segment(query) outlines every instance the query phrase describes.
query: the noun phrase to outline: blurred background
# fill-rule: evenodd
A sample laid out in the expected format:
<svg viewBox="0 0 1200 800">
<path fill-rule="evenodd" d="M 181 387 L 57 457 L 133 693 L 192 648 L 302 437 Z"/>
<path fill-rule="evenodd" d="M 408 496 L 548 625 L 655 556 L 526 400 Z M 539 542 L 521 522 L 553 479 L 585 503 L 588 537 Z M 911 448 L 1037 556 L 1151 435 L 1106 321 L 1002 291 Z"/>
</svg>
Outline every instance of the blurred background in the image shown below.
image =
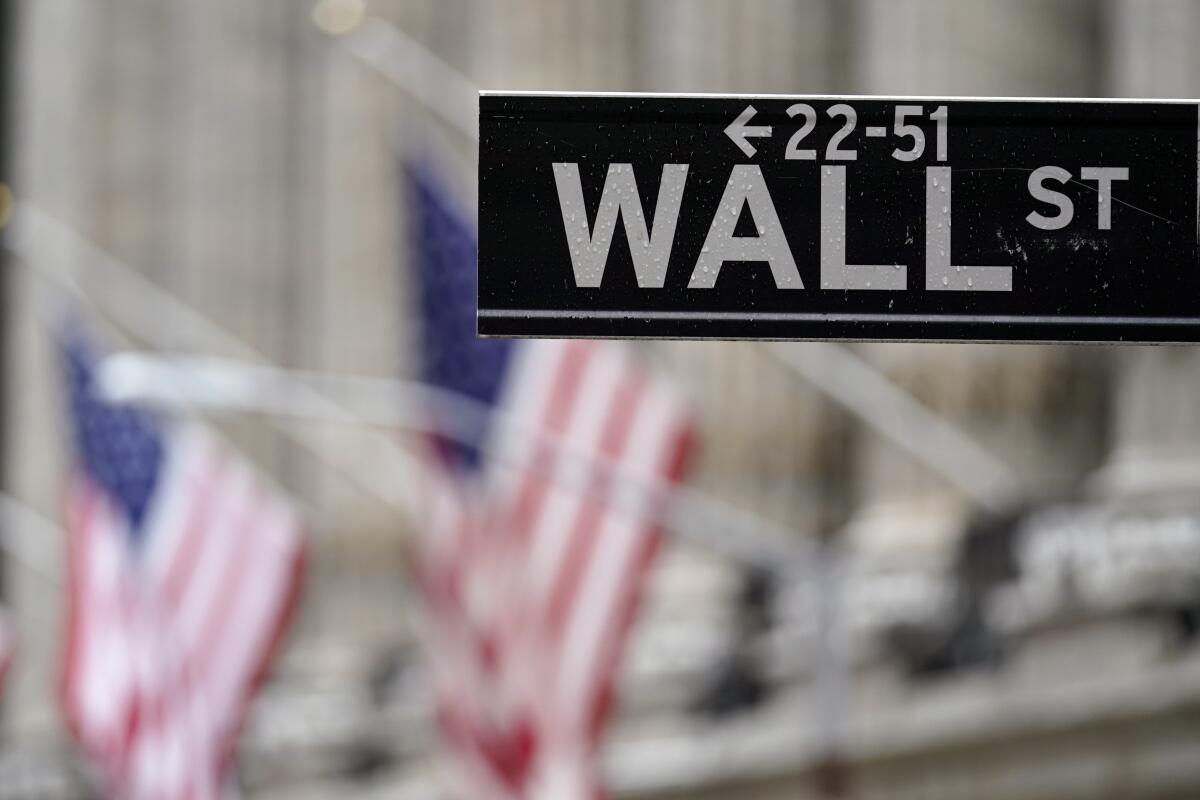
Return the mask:
<svg viewBox="0 0 1200 800">
<path fill-rule="evenodd" d="M 5 171 L 19 204 L 43 214 L 39 236 L 15 242 L 3 275 L 2 474 L 5 538 L 0 595 L 19 644 L 0 708 L 0 799 L 95 797 L 61 722 L 52 681 L 61 640 L 63 539 L 56 528 L 68 441 L 45 310 L 60 292 L 46 271 L 70 271 L 114 328 L 139 347 L 257 360 L 311 372 L 413 378 L 415 324 L 402 157 L 433 153 L 468 213 L 474 204 L 475 142 L 455 117 L 455 92 L 473 84 L 487 89 L 980 95 L 1194 97 L 1200 94 L 1200 4 L 1190 0 L 384 0 L 312 4 L 302 0 L 4 0 Z M 772 573 L 683 537 L 673 537 L 656 564 L 621 672 L 619 703 L 603 747 L 603 771 L 615 798 L 1190 798 L 1200 796 L 1200 358 L 1197 348 L 923 345 L 787 346 L 789 361 L 755 343 L 652 342 L 639 349 L 684 388 L 701 418 L 692 485 L 806 542 L 835 543 L 818 572 Z M 312 535 L 310 573 L 299 618 L 243 735 L 236 772 L 245 797 L 444 797 L 435 768 L 437 743 L 402 548 L 413 524 L 345 465 L 367 460 L 385 428 L 302 421 L 316 454 L 268 416 L 235 414 L 213 420 L 305 506 Z M 931 429 L 949 425 L 987 467 L 1003 503 L 969 490 Z M 128 268 L 216 322 L 257 355 L 128 289 Z"/>
</svg>

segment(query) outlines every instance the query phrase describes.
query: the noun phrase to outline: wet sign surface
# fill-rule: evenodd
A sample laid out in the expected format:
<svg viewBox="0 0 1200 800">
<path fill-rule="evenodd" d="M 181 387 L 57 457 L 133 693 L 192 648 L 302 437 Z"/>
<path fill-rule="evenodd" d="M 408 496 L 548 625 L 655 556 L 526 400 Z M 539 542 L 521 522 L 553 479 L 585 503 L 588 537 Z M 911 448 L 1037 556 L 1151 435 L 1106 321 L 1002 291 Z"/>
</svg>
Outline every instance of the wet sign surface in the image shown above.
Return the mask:
<svg viewBox="0 0 1200 800">
<path fill-rule="evenodd" d="M 1199 112 L 1196 103 L 847 98 L 487 95 L 480 98 L 479 334 L 505 336 L 1200 342 L 1200 261 L 1197 256 Z"/>
</svg>

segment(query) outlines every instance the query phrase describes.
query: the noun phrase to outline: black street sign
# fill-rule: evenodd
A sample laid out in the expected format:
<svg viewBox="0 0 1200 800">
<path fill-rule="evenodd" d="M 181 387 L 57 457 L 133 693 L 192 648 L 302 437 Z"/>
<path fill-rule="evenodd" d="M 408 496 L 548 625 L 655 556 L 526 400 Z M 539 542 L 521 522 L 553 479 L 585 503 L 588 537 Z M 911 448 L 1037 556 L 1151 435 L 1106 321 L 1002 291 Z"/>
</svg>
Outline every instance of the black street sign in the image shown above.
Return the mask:
<svg viewBox="0 0 1200 800">
<path fill-rule="evenodd" d="M 612 95 L 483 94 L 480 99 L 478 332 L 490 336 L 544 336 L 799 339 L 1200 342 L 1200 263 L 1197 256 L 1199 107 L 1194 102 L 1154 102 Z"/>
</svg>

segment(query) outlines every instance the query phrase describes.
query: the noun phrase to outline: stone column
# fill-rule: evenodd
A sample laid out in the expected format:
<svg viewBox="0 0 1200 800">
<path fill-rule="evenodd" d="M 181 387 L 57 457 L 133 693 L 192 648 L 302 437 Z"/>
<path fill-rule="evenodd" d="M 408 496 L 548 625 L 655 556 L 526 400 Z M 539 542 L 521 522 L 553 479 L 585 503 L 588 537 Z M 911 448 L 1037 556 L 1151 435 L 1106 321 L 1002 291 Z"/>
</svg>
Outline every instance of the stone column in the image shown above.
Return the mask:
<svg viewBox="0 0 1200 800">
<path fill-rule="evenodd" d="M 732 5 L 717 0 L 667 0 L 636 5 L 635 30 L 642 70 L 638 88 L 652 91 L 826 93 L 833 68 L 831 58 L 833 5 L 827 0 L 804 0 L 800 3 L 777 0 Z"/>
<path fill-rule="evenodd" d="M 1176 489 L 1193 489 L 1200 479 L 1200 373 L 1200 347 L 1126 347 L 1119 350 L 1113 425 L 1114 447 L 1107 465 L 1097 476 L 1098 486 L 1120 494 Z M 1105 36 L 1112 56 L 1107 90 L 1116 96 L 1193 98 L 1200 94 L 1200 56 L 1195 45 L 1200 35 L 1200 6 L 1188 0 L 1109 0 Z"/>
<path fill-rule="evenodd" d="M 22 6 L 16 37 L 18 76 L 15 80 L 16 109 L 13 115 L 15 190 L 20 199 L 30 201 L 70 224 L 83 226 L 94 184 L 90 167 L 97 147 L 92 126 L 96 109 L 88 100 L 92 80 L 102 80 L 100 53 L 103 9 L 85 0 L 51 0 Z M 45 313 L 55 296 L 34 272 L 15 258 L 11 260 L 10 301 L 6 304 L 10 379 L 6 383 L 6 491 L 55 525 L 59 517 L 59 490 L 64 467 L 60 445 L 63 440 L 55 355 L 46 334 Z M 7 598 L 18 635 L 19 654 L 5 689 L 5 726 L 16 735 L 44 736 L 56 726 L 54 677 L 59 649 L 63 540 L 53 531 L 19 518 L 5 521 L 6 534 L 25 542 L 21 550 L 44 555 L 36 560 L 50 571 L 43 576 L 20 558 L 5 556 Z"/>
<path fill-rule="evenodd" d="M 851 70 L 854 91 L 869 94 L 934 96 L 945 95 L 1076 95 L 1088 93 L 1096 59 L 1091 32 L 1094 9 L 1082 2 L 1048 4 L 1025 0 L 1000 4 L 973 0 L 857 0 L 852 7 Z M 860 351 L 899 384 L 910 387 L 927 406 L 942 414 L 1029 477 L 1079 469 L 1056 455 L 1038 456 L 1048 450 L 1042 401 L 1057 370 L 1073 368 L 1072 356 L 1056 348 L 973 345 L 889 344 L 865 346 Z M 847 531 L 857 546 L 877 553 L 925 553 L 936 560 L 946 557 L 972 503 L 951 488 L 945 478 L 921 466 L 865 428 L 858 443 L 860 510 Z"/>
</svg>

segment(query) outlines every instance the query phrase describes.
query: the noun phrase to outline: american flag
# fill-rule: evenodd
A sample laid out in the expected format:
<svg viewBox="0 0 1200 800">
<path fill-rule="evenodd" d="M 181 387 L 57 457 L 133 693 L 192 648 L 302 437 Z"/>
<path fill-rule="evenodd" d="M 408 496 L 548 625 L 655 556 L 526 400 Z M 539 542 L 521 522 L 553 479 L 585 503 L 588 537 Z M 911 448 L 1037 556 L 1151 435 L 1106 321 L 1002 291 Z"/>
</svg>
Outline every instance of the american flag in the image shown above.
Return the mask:
<svg viewBox="0 0 1200 800">
<path fill-rule="evenodd" d="M 692 430 L 685 405 L 665 381 L 648 373 L 623 345 L 595 342 L 477 340 L 475 336 L 476 246 L 472 230 L 427 169 L 408 167 L 421 311 L 424 379 L 434 386 L 473 399 L 510 424 L 491 423 L 471 442 L 434 439 L 421 572 L 428 604 L 439 713 L 460 776 L 470 798 L 583 800 L 602 796 L 595 757 L 623 648 L 643 584 L 660 539 L 656 495 L 630 486 L 676 481 L 682 471 Z"/>
<path fill-rule="evenodd" d="M 68 620 L 61 687 L 62 701 L 71 731 L 90 757 L 109 796 L 138 799 L 215 798 L 229 794 L 229 767 L 243 718 L 296 602 L 306 553 L 296 512 L 233 454 L 197 424 L 160 418 L 143 409 L 106 402 L 97 394 L 94 352 L 77 328 L 63 336 L 63 353 L 77 461 L 69 481 L 65 509 L 69 545 Z"/>
</svg>

